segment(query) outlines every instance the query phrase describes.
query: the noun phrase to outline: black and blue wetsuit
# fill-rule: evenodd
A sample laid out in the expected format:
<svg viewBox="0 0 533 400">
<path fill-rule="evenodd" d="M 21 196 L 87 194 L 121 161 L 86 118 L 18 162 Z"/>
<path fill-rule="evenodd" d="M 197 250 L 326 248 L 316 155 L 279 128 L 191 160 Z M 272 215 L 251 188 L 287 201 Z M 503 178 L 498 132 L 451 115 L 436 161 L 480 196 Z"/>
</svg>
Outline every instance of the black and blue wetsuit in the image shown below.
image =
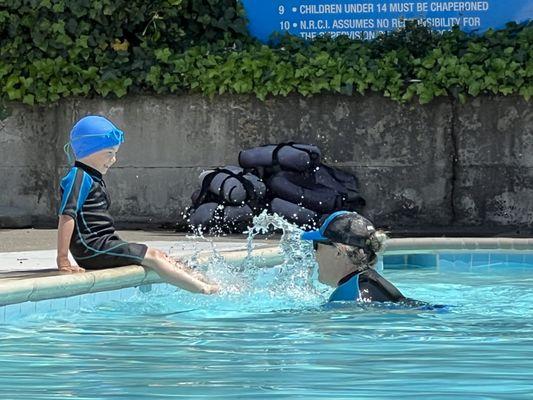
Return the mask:
<svg viewBox="0 0 533 400">
<path fill-rule="evenodd" d="M 372 269 L 367 269 L 360 273 L 355 272 L 351 273 L 340 280 L 337 287 L 330 297 L 328 301 L 352 301 L 375 302 L 385 302 L 400 303 L 407 306 L 414 307 L 423 307 L 428 306 L 428 303 L 411 299 L 406 297 L 391 283 L 382 276 L 376 271 Z"/>
<path fill-rule="evenodd" d="M 67 215 L 75 219 L 75 227 L 70 244 L 69 249 L 77 263 L 85 269 L 100 269 L 134 264 L 141 265 L 147 250 L 147 245 L 132 243 L 121 240 L 115 232 L 114 222 L 109 212 L 110 199 L 101 173 L 93 168 L 77 161 L 61 182 L 61 202 L 59 215 Z"/>
</svg>

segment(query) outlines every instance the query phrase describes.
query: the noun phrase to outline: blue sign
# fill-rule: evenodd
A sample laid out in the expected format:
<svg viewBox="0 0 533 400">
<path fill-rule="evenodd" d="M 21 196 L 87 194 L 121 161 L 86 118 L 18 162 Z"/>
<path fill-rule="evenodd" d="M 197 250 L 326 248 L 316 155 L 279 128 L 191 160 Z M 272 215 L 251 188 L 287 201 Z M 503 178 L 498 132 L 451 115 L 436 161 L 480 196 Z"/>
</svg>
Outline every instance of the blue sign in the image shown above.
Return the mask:
<svg viewBox="0 0 533 400">
<path fill-rule="evenodd" d="M 355 39 L 371 39 L 384 32 L 403 27 L 406 20 L 417 20 L 419 23 L 437 30 L 449 30 L 455 25 L 468 32 L 474 31 L 481 32 L 491 28 L 503 28 L 507 22 L 513 21 L 520 22 L 531 19 L 533 15 L 533 0 L 497 0 L 477 1 L 411 0 L 413 1 L 392 0 L 241 0 L 247 13 L 250 32 L 265 43 L 273 32 L 288 32 L 294 35 L 309 39 L 326 34 L 333 36 L 345 35 Z"/>
</svg>

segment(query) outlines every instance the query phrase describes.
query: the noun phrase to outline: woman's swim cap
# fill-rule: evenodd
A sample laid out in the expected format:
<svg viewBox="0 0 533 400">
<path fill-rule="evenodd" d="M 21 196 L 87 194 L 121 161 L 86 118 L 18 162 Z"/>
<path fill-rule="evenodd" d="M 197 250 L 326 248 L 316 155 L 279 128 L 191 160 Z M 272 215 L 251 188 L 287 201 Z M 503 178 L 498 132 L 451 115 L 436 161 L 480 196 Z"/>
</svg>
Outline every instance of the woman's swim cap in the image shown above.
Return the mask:
<svg viewBox="0 0 533 400">
<path fill-rule="evenodd" d="M 101 116 L 86 116 L 78 121 L 71 130 L 70 137 L 70 144 L 74 152 L 76 158 L 80 159 L 103 149 L 116 146 L 124 142 L 124 133 L 116 127 L 111 121 Z"/>
</svg>

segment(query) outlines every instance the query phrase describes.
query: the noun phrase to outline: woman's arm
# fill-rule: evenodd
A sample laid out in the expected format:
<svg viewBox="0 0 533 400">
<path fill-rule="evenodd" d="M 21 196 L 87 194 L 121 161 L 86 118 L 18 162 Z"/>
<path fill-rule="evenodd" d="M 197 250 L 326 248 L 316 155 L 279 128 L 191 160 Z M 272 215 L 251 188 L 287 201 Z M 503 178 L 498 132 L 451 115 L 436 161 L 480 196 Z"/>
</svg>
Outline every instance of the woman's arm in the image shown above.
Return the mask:
<svg viewBox="0 0 533 400">
<path fill-rule="evenodd" d="M 83 272 L 84 269 L 76 265 L 72 265 L 68 257 L 69 246 L 75 226 L 75 222 L 73 218 L 67 215 L 59 215 L 57 245 L 57 255 L 56 262 L 59 270 L 65 272 Z"/>
</svg>

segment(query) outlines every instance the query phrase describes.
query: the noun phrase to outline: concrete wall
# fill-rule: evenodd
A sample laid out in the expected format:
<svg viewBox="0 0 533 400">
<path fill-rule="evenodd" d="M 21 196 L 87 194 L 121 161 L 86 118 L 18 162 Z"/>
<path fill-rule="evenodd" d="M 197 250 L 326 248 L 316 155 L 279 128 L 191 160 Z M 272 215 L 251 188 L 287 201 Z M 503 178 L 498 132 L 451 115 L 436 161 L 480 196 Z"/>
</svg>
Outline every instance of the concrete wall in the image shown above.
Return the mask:
<svg viewBox="0 0 533 400">
<path fill-rule="evenodd" d="M 198 186 L 197 176 L 203 169 L 226 164 L 236 164 L 239 149 L 288 140 L 315 143 L 321 148 L 327 163 L 356 173 L 361 182 L 363 195 L 368 201 L 366 212 L 379 225 L 398 230 L 427 231 L 455 230 L 461 232 L 503 231 L 516 230 L 527 233 L 533 224 L 533 106 L 519 97 L 479 97 L 462 106 L 447 99 L 439 99 L 426 106 L 415 104 L 400 105 L 377 95 L 354 97 L 325 95 L 308 98 L 293 96 L 260 101 L 251 96 L 221 96 L 210 99 L 197 95 L 185 96 L 140 96 L 117 100 L 65 100 L 51 107 L 30 107 L 12 104 L 8 106 L 7 117 L 0 121 L 0 186 L 0 224 L 14 224 L 6 215 L 19 215 L 37 225 L 53 225 L 58 202 L 58 181 L 68 168 L 61 148 L 74 121 L 87 114 L 101 114 L 107 116 L 126 132 L 126 140 L 119 153 L 119 162 L 105 177 L 113 200 L 112 210 L 118 222 L 153 224 L 176 221 L 190 202 L 190 195 Z"/>
</svg>

